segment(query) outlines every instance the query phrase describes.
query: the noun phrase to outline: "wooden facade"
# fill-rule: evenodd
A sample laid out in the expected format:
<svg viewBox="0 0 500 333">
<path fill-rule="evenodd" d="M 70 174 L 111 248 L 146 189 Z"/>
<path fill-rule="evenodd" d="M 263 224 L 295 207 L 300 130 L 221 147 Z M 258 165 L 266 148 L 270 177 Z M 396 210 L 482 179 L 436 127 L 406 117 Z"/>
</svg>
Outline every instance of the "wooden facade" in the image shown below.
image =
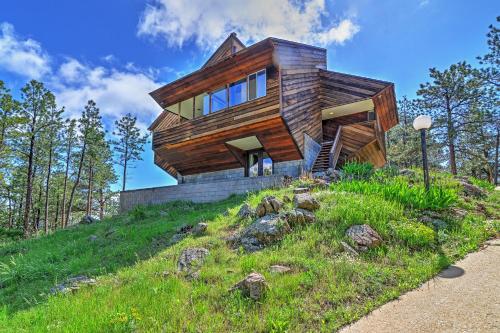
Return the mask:
<svg viewBox="0 0 500 333">
<path fill-rule="evenodd" d="M 341 126 L 343 131 L 338 140 L 343 143 L 334 150 L 339 154 L 335 159 L 340 164 L 348 160 L 367 160 L 378 166 L 385 164 L 385 150 L 384 133 L 398 122 L 393 83 L 385 82 L 327 70 L 326 49 L 273 38 L 268 38 L 246 48 L 232 33 L 214 53 L 201 69 L 156 90 L 150 94 L 164 110 L 149 128 L 153 133 L 153 146 L 156 164 L 174 177 L 245 167 L 246 151 L 232 146 L 227 142 L 251 137 L 256 138 L 261 148 L 275 162 L 302 160 L 306 154 L 305 134 L 320 144 L 334 140 Z M 224 87 L 229 91 L 229 85 L 265 69 L 265 95 L 230 107 L 228 102 L 224 109 L 197 117 L 195 113 L 195 96 Z M 188 117 L 181 115 L 180 102 L 192 99 L 193 112 Z M 167 107 L 179 104 L 179 113 L 171 112 Z M 357 110 L 357 103 L 362 106 L 371 110 Z"/>
</svg>

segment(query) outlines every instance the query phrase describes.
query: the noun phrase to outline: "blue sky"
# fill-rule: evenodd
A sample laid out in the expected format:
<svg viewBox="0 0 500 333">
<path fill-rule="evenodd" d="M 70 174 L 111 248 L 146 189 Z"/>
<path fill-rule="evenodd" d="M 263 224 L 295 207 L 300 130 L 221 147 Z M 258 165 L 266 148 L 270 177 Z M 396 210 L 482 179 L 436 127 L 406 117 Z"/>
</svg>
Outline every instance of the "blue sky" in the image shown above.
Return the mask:
<svg viewBox="0 0 500 333">
<path fill-rule="evenodd" d="M 160 111 L 147 93 L 157 87 L 199 68 L 229 32 L 236 31 L 241 39 L 248 44 L 271 35 L 277 37 L 306 42 L 328 48 L 328 69 L 391 81 L 395 83 L 397 96 L 414 97 L 419 84 L 428 80 L 428 67 L 446 68 L 453 63 L 464 60 L 475 64 L 475 57 L 486 52 L 485 34 L 500 12 L 500 1 L 406 0 L 365 0 L 335 1 L 313 0 L 303 2 L 283 0 L 226 1 L 220 0 L 195 0 L 183 2 L 172 0 L 105 0 L 68 1 L 64 0 L 17 0 L 4 2 L 0 10 L 0 77 L 15 94 L 28 79 L 35 78 L 44 82 L 56 94 L 59 104 L 65 105 L 70 116 L 76 116 L 89 98 L 95 99 L 101 108 L 106 125 L 110 130 L 114 120 L 128 112 L 137 115 L 141 127 L 146 128 Z M 174 180 L 154 165 L 152 153 L 148 145 L 141 161 L 132 169 L 126 186 L 130 189 L 174 184 Z"/>
</svg>

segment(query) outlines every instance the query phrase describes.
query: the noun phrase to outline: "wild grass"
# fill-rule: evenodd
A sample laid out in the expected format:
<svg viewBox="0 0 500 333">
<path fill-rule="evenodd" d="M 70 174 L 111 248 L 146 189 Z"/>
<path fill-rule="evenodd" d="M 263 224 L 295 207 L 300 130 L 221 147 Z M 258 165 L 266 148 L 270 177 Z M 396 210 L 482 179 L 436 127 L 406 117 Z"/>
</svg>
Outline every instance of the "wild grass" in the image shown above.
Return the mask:
<svg viewBox="0 0 500 333">
<path fill-rule="evenodd" d="M 237 197 L 215 204 L 200 205 L 183 203 L 139 208 L 143 213 L 120 216 L 95 225 L 83 226 L 1 248 L 0 261 L 10 269 L 2 268 L 4 285 L 0 292 L 3 308 L 0 312 L 0 332 L 223 332 L 227 331 L 250 332 L 332 332 L 364 315 L 384 303 L 418 286 L 455 260 L 478 248 L 484 240 L 499 232 L 499 225 L 472 211 L 465 219 L 449 219 L 446 227 L 437 231 L 416 219 L 420 212 L 416 205 L 405 203 L 404 195 L 384 195 L 378 191 L 350 191 L 335 186 L 330 189 L 313 191 L 321 204 L 316 223 L 295 230 L 280 242 L 259 252 L 249 253 L 229 248 L 224 238 L 252 222 L 239 220 L 236 215 L 242 202 L 247 201 L 254 207 L 264 195 L 292 196 L 291 188 L 265 190 L 245 197 Z M 344 234 L 351 225 L 367 223 L 383 237 L 383 244 L 354 258 L 348 256 L 342 249 L 341 241 L 349 241 Z M 194 246 L 205 247 L 211 251 L 196 280 L 188 280 L 176 272 L 176 262 L 182 249 Z M 264 298 L 259 301 L 252 301 L 228 289 L 253 270 L 265 275 L 269 288 Z M 45 296 L 51 286 L 69 276 L 85 274 L 97 277 L 97 285 L 84 288 L 71 295 Z M 184 223 L 193 224 L 202 220 L 208 223 L 208 234 L 198 237 L 190 236 L 171 247 L 156 239 L 168 240 L 176 228 Z M 274 264 L 289 265 L 292 269 L 291 274 L 272 274 L 267 270 Z M 498 197 L 495 192 L 485 205 L 499 208 Z M 98 235 L 100 240 L 96 245 L 87 239 L 92 234 Z M 106 230 L 115 229 L 111 239 L 105 238 Z"/>
</svg>

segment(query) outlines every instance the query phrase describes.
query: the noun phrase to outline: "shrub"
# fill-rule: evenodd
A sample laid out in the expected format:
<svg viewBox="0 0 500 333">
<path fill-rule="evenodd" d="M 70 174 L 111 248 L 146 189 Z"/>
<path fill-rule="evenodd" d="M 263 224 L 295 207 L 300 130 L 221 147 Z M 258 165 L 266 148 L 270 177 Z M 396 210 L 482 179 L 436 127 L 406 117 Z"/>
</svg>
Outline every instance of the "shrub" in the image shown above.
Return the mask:
<svg viewBox="0 0 500 333">
<path fill-rule="evenodd" d="M 374 168 L 372 164 L 368 163 L 348 162 L 343 165 L 342 169 L 344 173 L 345 176 L 349 179 L 354 179 L 358 180 L 365 179 L 369 179 L 372 175 L 374 171 Z"/>
<path fill-rule="evenodd" d="M 395 224 L 393 226 L 394 233 L 396 238 L 402 241 L 409 247 L 413 249 L 419 249 L 430 246 L 434 243 L 436 235 L 434 230 L 427 226 L 420 223 L 414 222 L 406 221 L 401 223 Z"/>
<path fill-rule="evenodd" d="M 135 220 L 141 220 L 146 218 L 146 214 L 145 209 L 144 207 L 139 205 L 139 206 L 134 207 L 129 213 L 130 216 Z"/>
<path fill-rule="evenodd" d="M 407 182 L 397 178 L 392 180 L 384 182 L 355 181 L 332 184 L 333 189 L 351 192 L 367 194 L 381 194 L 385 199 L 396 201 L 410 208 L 425 209 L 441 209 L 446 208 L 457 201 L 457 195 L 455 190 L 441 187 L 432 186 L 427 193 L 422 185 L 417 185 L 409 186 Z"/>
<path fill-rule="evenodd" d="M 488 181 L 487 180 L 479 179 L 478 179 L 474 177 L 469 177 L 470 182 L 475 185 L 485 190 L 490 191 L 494 190 L 495 186 Z"/>
</svg>

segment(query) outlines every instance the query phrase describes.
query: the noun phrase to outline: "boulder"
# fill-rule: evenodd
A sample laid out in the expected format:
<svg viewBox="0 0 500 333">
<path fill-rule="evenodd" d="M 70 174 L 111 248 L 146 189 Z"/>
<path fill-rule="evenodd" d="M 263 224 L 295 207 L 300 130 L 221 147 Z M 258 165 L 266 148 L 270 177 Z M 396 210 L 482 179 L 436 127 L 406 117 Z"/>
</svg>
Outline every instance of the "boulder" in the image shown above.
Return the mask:
<svg viewBox="0 0 500 333">
<path fill-rule="evenodd" d="M 183 239 L 189 234 L 186 233 L 176 233 L 178 234 L 174 234 L 170 239 L 167 244 L 169 246 L 173 245 L 179 242 Z"/>
<path fill-rule="evenodd" d="M 254 300 L 258 300 L 262 298 L 267 288 L 266 280 L 261 274 L 253 272 L 244 278 L 244 279 L 231 288 L 231 291 L 240 290 L 243 295 L 250 298 Z"/>
<path fill-rule="evenodd" d="M 353 225 L 346 231 L 346 235 L 352 239 L 357 246 L 359 250 L 363 251 L 377 246 L 381 244 L 382 239 L 376 231 L 372 229 L 369 225 L 364 224 L 362 225 Z"/>
<path fill-rule="evenodd" d="M 99 220 L 92 217 L 93 216 L 86 215 L 85 216 L 84 215 L 80 221 L 80 224 L 91 224 L 99 222 Z"/>
<path fill-rule="evenodd" d="M 296 194 L 309 193 L 310 191 L 310 189 L 306 187 L 299 187 L 301 188 L 297 188 L 293 189 L 293 193 Z"/>
<path fill-rule="evenodd" d="M 57 285 L 50 290 L 51 294 L 73 292 L 79 289 L 83 285 L 94 285 L 96 284 L 96 280 L 83 275 L 79 275 L 81 276 L 77 276 L 69 278 L 63 283 Z"/>
<path fill-rule="evenodd" d="M 192 233 L 196 235 L 200 235 L 204 234 L 207 230 L 208 228 L 208 224 L 203 222 L 201 222 L 194 226 L 193 230 L 192 228 Z"/>
<path fill-rule="evenodd" d="M 249 218 L 255 215 L 255 213 L 248 203 L 246 203 L 242 205 L 238 213 L 237 214 L 238 217 L 242 219 L 247 218 Z"/>
<path fill-rule="evenodd" d="M 183 272 L 192 273 L 198 270 L 205 260 L 209 253 L 209 250 L 202 248 L 188 248 L 184 249 L 180 255 L 177 265 L 178 271 Z"/>
<path fill-rule="evenodd" d="M 93 242 L 97 241 L 98 237 L 97 235 L 90 235 L 88 238 L 89 241 Z"/>
<path fill-rule="evenodd" d="M 292 210 L 285 213 L 283 215 L 291 227 L 295 226 L 309 223 L 313 223 L 315 220 L 315 214 L 310 211 L 303 209 L 298 208 L 293 210 Z"/>
<path fill-rule="evenodd" d="M 463 191 L 465 195 L 470 197 L 481 198 L 486 196 L 486 192 L 481 188 L 478 186 L 472 184 L 461 179 L 460 184 L 463 188 Z"/>
<path fill-rule="evenodd" d="M 305 210 L 313 211 L 319 208 L 320 206 L 319 202 L 315 199 L 312 197 L 310 193 L 298 193 L 300 194 L 295 194 L 294 197 L 293 201 L 296 208 L 307 209 Z"/>
<path fill-rule="evenodd" d="M 290 272 L 291 270 L 291 268 L 286 266 L 278 265 L 273 265 L 269 267 L 269 271 L 272 273 L 277 273 L 281 274 Z"/>
<path fill-rule="evenodd" d="M 271 214 L 279 213 L 279 212 L 283 206 L 283 204 L 280 200 L 273 196 L 267 196 L 263 198 L 259 204 L 256 209 L 256 213 L 258 217 L 263 217 L 264 215 Z"/>
<path fill-rule="evenodd" d="M 238 238 L 235 244 L 240 244 L 246 251 L 251 252 L 259 250 L 275 242 L 280 240 L 291 230 L 288 224 L 277 215 L 267 215 L 254 222 L 245 229 Z"/>
</svg>

